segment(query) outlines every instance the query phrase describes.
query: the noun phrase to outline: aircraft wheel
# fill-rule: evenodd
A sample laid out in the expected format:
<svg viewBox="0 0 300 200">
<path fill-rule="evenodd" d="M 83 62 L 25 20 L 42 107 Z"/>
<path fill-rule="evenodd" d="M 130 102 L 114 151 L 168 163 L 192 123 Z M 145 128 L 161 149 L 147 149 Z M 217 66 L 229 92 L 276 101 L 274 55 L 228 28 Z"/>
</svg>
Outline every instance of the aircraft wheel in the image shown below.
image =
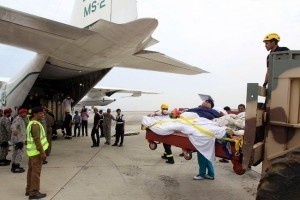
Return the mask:
<svg viewBox="0 0 300 200">
<path fill-rule="evenodd" d="M 274 160 L 269 168 L 267 169 L 258 186 L 256 200 L 279 200 L 283 199 L 294 200 L 300 200 L 300 149 L 295 150 L 295 151 L 288 154 L 283 157 L 278 158 Z"/>
</svg>

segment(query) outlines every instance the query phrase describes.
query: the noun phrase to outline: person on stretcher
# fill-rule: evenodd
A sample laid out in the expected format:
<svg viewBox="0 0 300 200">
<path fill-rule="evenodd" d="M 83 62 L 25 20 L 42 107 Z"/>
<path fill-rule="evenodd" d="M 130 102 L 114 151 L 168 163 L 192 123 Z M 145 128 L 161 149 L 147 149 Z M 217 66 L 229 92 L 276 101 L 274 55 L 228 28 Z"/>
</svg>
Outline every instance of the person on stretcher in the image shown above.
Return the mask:
<svg viewBox="0 0 300 200">
<path fill-rule="evenodd" d="M 211 108 L 215 105 L 212 100 L 206 100 L 199 107 L 186 110 L 186 111 L 180 114 L 178 118 L 174 119 L 161 119 L 154 117 L 143 117 L 142 122 L 143 126 L 147 127 L 155 133 L 161 135 L 169 135 L 175 132 L 181 132 L 187 135 L 190 141 L 194 146 L 197 149 L 199 169 L 199 174 L 193 178 L 197 180 L 206 179 L 214 179 L 214 170 L 211 163 L 215 158 L 215 139 L 220 139 L 224 137 L 231 137 L 233 133 L 227 127 L 218 125 L 210 119 L 221 117 L 221 113 Z M 206 175 L 206 168 L 208 169 L 208 173 Z"/>
</svg>

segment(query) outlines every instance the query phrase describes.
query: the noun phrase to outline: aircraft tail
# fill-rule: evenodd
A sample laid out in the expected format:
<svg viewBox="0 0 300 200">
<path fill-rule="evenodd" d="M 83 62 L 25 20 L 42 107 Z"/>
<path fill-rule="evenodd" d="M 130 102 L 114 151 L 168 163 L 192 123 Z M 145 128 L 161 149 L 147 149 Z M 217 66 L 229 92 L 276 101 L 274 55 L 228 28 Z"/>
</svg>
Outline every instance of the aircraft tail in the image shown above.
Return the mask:
<svg viewBox="0 0 300 200">
<path fill-rule="evenodd" d="M 73 10 L 71 21 L 71 25 L 81 28 L 88 27 L 96 22 L 100 19 L 106 20 L 112 22 L 120 24 L 129 22 L 137 19 L 137 0 L 78 0 L 74 3 Z"/>
</svg>

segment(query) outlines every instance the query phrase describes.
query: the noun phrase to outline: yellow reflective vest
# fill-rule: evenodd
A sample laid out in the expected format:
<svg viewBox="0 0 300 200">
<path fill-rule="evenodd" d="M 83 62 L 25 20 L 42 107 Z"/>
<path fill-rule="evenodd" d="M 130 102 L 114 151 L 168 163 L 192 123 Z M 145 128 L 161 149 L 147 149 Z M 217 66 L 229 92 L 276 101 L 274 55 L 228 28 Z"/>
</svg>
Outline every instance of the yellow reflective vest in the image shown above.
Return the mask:
<svg viewBox="0 0 300 200">
<path fill-rule="evenodd" d="M 31 134 L 31 128 L 33 124 L 38 124 L 40 128 L 40 138 L 43 149 L 46 150 L 48 148 L 49 144 L 46 137 L 45 131 L 41 123 L 37 121 L 33 120 L 34 121 L 30 121 L 27 127 L 26 138 L 27 136 L 27 143 L 26 148 L 28 157 L 29 156 L 34 156 L 40 154 L 40 152 L 36 149 L 36 145 L 33 138 Z"/>
</svg>

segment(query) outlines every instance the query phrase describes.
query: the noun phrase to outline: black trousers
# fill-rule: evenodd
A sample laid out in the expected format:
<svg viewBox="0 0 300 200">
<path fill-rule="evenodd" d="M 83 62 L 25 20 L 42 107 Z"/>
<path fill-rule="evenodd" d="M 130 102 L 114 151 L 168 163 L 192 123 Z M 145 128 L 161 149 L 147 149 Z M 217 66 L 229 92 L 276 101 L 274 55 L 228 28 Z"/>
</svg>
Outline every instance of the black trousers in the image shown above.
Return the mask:
<svg viewBox="0 0 300 200">
<path fill-rule="evenodd" d="M 166 155 L 171 155 L 172 154 L 171 145 L 163 143 L 163 145 L 165 152 Z"/>
<path fill-rule="evenodd" d="M 65 127 L 66 131 L 66 136 L 68 137 L 72 137 L 72 128 L 70 126 L 66 126 L 68 127 Z"/>
<path fill-rule="evenodd" d="M 89 121 L 83 120 L 82 120 L 82 137 L 84 134 L 84 132 L 87 136 L 88 134 L 87 130 L 88 122 Z M 85 133 L 84 131 L 85 129 Z"/>
<path fill-rule="evenodd" d="M 120 145 L 121 144 L 123 144 L 124 138 L 124 131 L 122 130 L 116 130 L 116 138 L 115 143 L 116 145 L 119 141 L 121 137 Z"/>
<path fill-rule="evenodd" d="M 78 129 L 78 137 L 80 134 L 80 123 L 75 123 L 74 128 L 74 136 L 76 136 L 76 132 Z"/>
<path fill-rule="evenodd" d="M 103 123 L 100 123 L 100 130 L 101 134 L 100 135 L 101 137 L 105 137 L 103 130 Z"/>
<path fill-rule="evenodd" d="M 99 146 L 100 142 L 99 132 L 99 128 L 96 129 L 94 126 L 91 133 L 92 143 L 93 141 L 93 146 Z"/>
</svg>

